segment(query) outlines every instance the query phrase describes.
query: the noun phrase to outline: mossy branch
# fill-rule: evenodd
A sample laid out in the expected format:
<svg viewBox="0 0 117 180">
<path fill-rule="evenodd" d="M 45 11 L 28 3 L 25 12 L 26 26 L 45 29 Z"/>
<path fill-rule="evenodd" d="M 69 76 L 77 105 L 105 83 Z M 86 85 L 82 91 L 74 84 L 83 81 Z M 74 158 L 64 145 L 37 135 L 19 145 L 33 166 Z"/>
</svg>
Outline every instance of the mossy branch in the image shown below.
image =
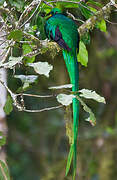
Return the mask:
<svg viewBox="0 0 117 180">
<path fill-rule="evenodd" d="M 97 22 L 103 19 L 105 19 L 105 20 L 109 18 L 113 5 L 114 6 L 116 5 L 111 2 L 110 2 L 107 4 L 101 9 L 94 14 L 96 15 L 94 15 L 90 18 L 82 25 L 81 25 L 78 29 L 80 36 L 83 36 L 87 31 L 88 33 L 88 31 L 93 29 L 96 23 Z"/>
<path fill-rule="evenodd" d="M 116 3 L 113 3 L 115 2 L 111 0 L 108 4 L 106 4 L 103 8 L 98 11 L 79 27 L 78 29 L 80 36 L 82 36 L 87 32 L 91 30 L 95 27 L 96 22 L 101 21 L 103 19 L 107 20 L 109 17 L 114 6 L 115 9 L 116 7 Z M 60 51 L 60 47 L 54 42 L 50 42 L 46 40 L 40 40 L 36 37 L 35 36 L 30 34 L 26 32 L 21 28 L 24 36 L 28 39 L 29 39 L 34 42 L 37 46 L 38 51 L 33 52 L 26 56 L 33 56 L 41 52 L 44 53 L 49 50 L 51 52 L 52 52 L 50 55 L 52 55 L 53 52 L 53 48 L 54 50 L 54 56 Z M 10 12 L 8 8 L 6 8 L 0 7 L 1 12 L 6 12 L 10 17 L 11 15 L 10 22 L 11 20 L 12 29 L 15 25 L 15 29 L 19 28 L 13 19 L 14 19 L 12 14 Z M 19 22 L 18 23 L 19 25 L 22 21 L 22 19 L 26 11 L 24 11 L 20 18 Z M 36 4 L 33 4 L 34 2 L 30 4 L 29 9 L 32 9 L 31 6 L 35 7 L 33 6 Z M 41 0 L 38 3 L 39 6 L 41 2 Z M 9 33 L 8 31 L 7 34 Z"/>
</svg>

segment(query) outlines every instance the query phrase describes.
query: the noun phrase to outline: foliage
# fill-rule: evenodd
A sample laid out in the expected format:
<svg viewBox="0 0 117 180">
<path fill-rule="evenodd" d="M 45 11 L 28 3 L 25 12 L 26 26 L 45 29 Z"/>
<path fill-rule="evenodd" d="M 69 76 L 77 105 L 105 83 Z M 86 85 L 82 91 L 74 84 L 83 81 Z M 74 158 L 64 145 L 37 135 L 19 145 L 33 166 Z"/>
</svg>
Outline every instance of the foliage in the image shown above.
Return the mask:
<svg viewBox="0 0 117 180">
<path fill-rule="evenodd" d="M 2 132 L 0 132 L 0 146 L 2 146 L 6 144 L 6 137 L 4 136 Z"/>
<path fill-rule="evenodd" d="M 80 40 L 79 47 L 78 60 L 83 66 L 87 66 L 88 60 L 88 54 L 85 44 L 81 41 Z"/>
<path fill-rule="evenodd" d="M 2 0 L 0 3 L 0 9 L 3 13 L 1 14 L 3 23 L 7 24 L 5 28 L 6 34 L 6 47 L 5 51 L 7 55 L 5 60 L 0 63 L 0 67 L 10 69 L 10 73 L 12 70 L 12 76 L 15 80 L 16 84 L 15 91 L 16 93 L 20 86 L 22 93 L 27 90 L 27 86 L 30 90 L 35 86 L 35 82 L 40 83 L 40 75 L 45 75 L 48 79 L 50 71 L 54 69 L 49 60 L 51 55 L 49 52 L 56 46 L 45 40 L 44 27 L 44 23 L 47 18 L 40 15 L 45 14 L 49 12 L 51 8 L 50 6 L 55 6 L 63 8 L 66 10 L 70 10 L 71 13 L 74 14 L 74 12 L 80 11 L 82 19 L 86 20 L 94 16 L 98 11 L 98 9 L 102 8 L 102 3 L 90 0 L 83 2 L 75 1 L 79 3 L 64 2 L 59 2 L 53 3 L 50 1 L 45 2 L 43 1 L 19 1 L 7 0 L 9 1 Z M 95 115 L 92 111 L 81 98 L 82 97 L 86 98 L 86 99 L 90 98 L 96 100 L 96 101 L 105 103 L 105 100 L 93 91 L 89 90 L 80 90 L 79 96 L 77 97 L 83 107 L 84 110 L 89 113 L 89 118 L 87 118 L 87 121 L 91 122 L 92 125 L 95 125 L 96 121 Z M 78 60 L 83 66 L 87 67 L 88 61 L 88 52 L 85 46 L 90 43 L 90 37 L 89 33 L 85 33 L 81 38 L 79 46 Z M 57 93 L 57 98 L 58 102 L 66 106 L 70 104 L 75 95 L 71 94 L 64 94 L 64 88 L 71 88 L 71 86 L 66 86 L 67 85 L 50 88 L 50 89 L 59 90 L 63 93 Z M 15 93 L 8 95 L 4 110 L 7 115 L 8 115 L 12 112 L 14 104 L 18 109 L 19 103 L 22 107 L 21 101 L 15 102 L 17 101 L 17 97 Z M 102 16 L 100 19 L 96 21 L 96 25 L 93 21 L 91 26 L 104 32 L 107 32 L 106 25 L 105 17 Z M 66 168 L 66 176 L 70 168 L 72 157 L 73 150 L 71 145 Z M 59 49 L 58 46 L 54 52 L 57 56 Z M 18 79 L 22 80 L 22 85 L 20 84 Z M 1 160 L 1 167 L 5 166 Z M 76 19 L 78 18 L 77 12 L 75 15 Z M 8 173 L 4 170 L 6 175 Z M 91 27 L 90 32 L 93 30 Z M 35 24 L 37 23 L 39 28 Z M 15 75 L 13 72 L 15 69 Z M 4 173 L 1 172 L 0 175 Z M 13 11 L 10 10 L 13 8 Z M 13 99 L 14 96 L 16 99 Z M 24 110 L 24 106 L 22 109 Z"/>
<path fill-rule="evenodd" d="M 7 166 L 4 162 L 0 160 L 0 179 L 3 180 L 10 180 L 10 178 L 9 171 Z"/>
<path fill-rule="evenodd" d="M 6 103 L 4 107 L 4 112 L 8 115 L 12 112 L 13 108 L 12 102 L 13 104 L 12 99 L 9 95 L 7 98 L 7 99 Z"/>
</svg>

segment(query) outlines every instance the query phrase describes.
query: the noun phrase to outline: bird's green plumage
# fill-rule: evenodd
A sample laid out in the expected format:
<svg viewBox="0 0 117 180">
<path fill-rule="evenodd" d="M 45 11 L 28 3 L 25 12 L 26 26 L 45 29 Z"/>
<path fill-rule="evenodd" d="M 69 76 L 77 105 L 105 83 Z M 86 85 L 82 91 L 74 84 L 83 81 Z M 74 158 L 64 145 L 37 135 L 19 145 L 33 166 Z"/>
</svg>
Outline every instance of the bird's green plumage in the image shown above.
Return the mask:
<svg viewBox="0 0 117 180">
<path fill-rule="evenodd" d="M 49 39 L 52 39 L 58 43 L 63 49 L 63 55 L 68 72 L 69 73 L 70 81 L 72 84 L 72 91 L 78 91 L 79 87 L 79 74 L 77 57 L 77 53 L 79 41 L 79 38 L 77 29 L 76 25 L 73 20 L 61 14 L 60 10 L 56 8 L 54 8 L 51 12 L 52 16 L 46 21 L 45 30 L 46 34 Z M 78 129 L 79 111 L 79 103 L 77 99 L 75 97 L 73 100 L 73 164 L 74 178 L 72 179 L 75 179 L 76 166 L 77 156 L 77 143 Z"/>
</svg>

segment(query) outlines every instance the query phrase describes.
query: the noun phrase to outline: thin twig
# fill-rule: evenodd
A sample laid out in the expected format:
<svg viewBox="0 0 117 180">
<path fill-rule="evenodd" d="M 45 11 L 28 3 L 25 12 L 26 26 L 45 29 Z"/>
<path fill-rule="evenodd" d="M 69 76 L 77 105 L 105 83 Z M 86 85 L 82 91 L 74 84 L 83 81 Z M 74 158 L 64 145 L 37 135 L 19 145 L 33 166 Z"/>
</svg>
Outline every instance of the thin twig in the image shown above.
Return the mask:
<svg viewBox="0 0 117 180">
<path fill-rule="evenodd" d="M 88 10 L 94 15 L 95 14 L 92 10 L 91 12 L 91 8 L 90 10 L 87 6 L 85 6 L 80 2 L 84 2 L 84 0 L 80 0 L 79 2 L 75 1 L 71 1 L 63 0 L 53 0 L 55 1 L 46 2 L 47 5 L 51 3 L 59 2 L 63 2 L 70 3 L 77 4 L 83 7 Z"/>
<path fill-rule="evenodd" d="M 16 94 L 12 92 L 4 82 L 0 80 L 0 82 L 6 89 L 9 93 L 13 101 L 13 105 L 20 111 L 31 112 L 41 112 L 57 109 L 63 107 L 63 105 L 56 106 L 52 107 L 49 107 L 38 110 L 29 110 L 25 108 L 24 103 L 23 96 L 27 95 L 25 96 L 40 97 L 45 97 L 43 96 L 37 95 L 27 94 L 23 93 L 25 94 Z M 21 96 L 21 100 L 22 100 L 21 104 L 18 102 L 17 97 L 20 96 Z M 48 96 L 44 96 L 47 97 L 53 97 L 50 95 L 46 95 Z"/>
<path fill-rule="evenodd" d="M 1 35 L 0 38 L 6 37 L 8 34 L 3 34 L 5 35 Z M 0 30 L 1 32 L 1 28 Z"/>
<path fill-rule="evenodd" d="M 13 28 L 16 26 L 15 22 L 16 22 L 13 15 L 12 14 L 12 13 L 8 8 L 0 7 L 0 11 L 3 12 L 5 12 L 7 14 L 8 20 L 11 24 Z"/>
<path fill-rule="evenodd" d="M 31 110 L 25 109 L 22 111 L 35 113 L 38 112 L 42 112 L 52 110 L 58 109 L 63 107 L 63 105 L 58 105 L 60 106 L 48 107 L 50 108 L 45 108 L 38 110 Z"/>
<path fill-rule="evenodd" d="M 27 96 L 41 98 L 47 98 L 54 97 L 54 95 L 40 95 L 30 94 L 24 93 L 20 93 L 15 95 L 19 96 L 23 95 L 21 96 Z"/>
<path fill-rule="evenodd" d="M 62 0 L 55 0 L 47 2 L 46 3 L 47 5 L 51 3 L 62 2 L 70 3 L 79 4 L 82 2 L 84 2 L 84 0 L 80 0 L 79 2 L 75 1 Z"/>
<path fill-rule="evenodd" d="M 1 52 L 0 56 L 3 56 L 6 52 L 6 50 L 2 51 L 4 52 Z"/>
<path fill-rule="evenodd" d="M 38 56 L 36 55 L 40 54 L 41 50 L 39 49 L 36 50 L 31 52 L 24 55 L 24 57 L 29 57 Z"/>
<path fill-rule="evenodd" d="M 6 39 L 4 40 L 3 41 L 0 45 L 1 47 L 6 41 Z"/>
<path fill-rule="evenodd" d="M 44 3 L 52 8 L 53 8 L 53 6 L 47 2 L 45 1 L 43 1 Z"/>
<path fill-rule="evenodd" d="M 74 15 L 67 11 L 67 14 L 72 17 L 73 20 L 76 21 L 84 23 L 86 22 L 82 20 L 77 18 L 77 20 L 74 16 Z"/>
<path fill-rule="evenodd" d="M 7 24 L 7 17 L 5 21 L 4 20 L 2 16 L 0 17 L 2 20 L 2 28 L 1 26 L 0 31 L 3 31 L 8 32 L 9 30 L 9 26 Z"/>
<path fill-rule="evenodd" d="M 32 19 L 32 18 L 35 14 L 39 7 L 41 3 L 41 0 L 40 1 L 37 6 L 35 10 L 31 16 L 19 27 L 21 28 Z"/>
<path fill-rule="evenodd" d="M 28 37 L 27 38 L 32 40 L 38 42 L 38 44 L 40 44 L 40 40 L 36 37 L 35 36 L 24 31 L 23 32 L 24 36 Z"/>
<path fill-rule="evenodd" d="M 108 19 L 109 15 L 110 12 L 112 8 L 111 7 L 113 6 L 111 2 L 109 2 L 109 3 L 105 5 L 102 9 L 96 12 L 94 16 L 90 16 L 92 17 L 90 18 L 82 25 L 78 28 L 78 30 L 81 37 L 83 35 L 90 30 L 92 30 L 95 26 L 96 22 L 101 20 L 102 18 L 107 19 Z"/>
<path fill-rule="evenodd" d="M 117 25 L 117 23 L 116 22 L 112 22 L 106 19 L 107 22 L 113 25 Z"/>
<path fill-rule="evenodd" d="M 20 43 L 25 44 L 32 44 L 32 41 L 20 41 Z"/>
<path fill-rule="evenodd" d="M 6 60 L 11 50 L 11 45 L 8 49 L 1 62 L 2 65 Z M 16 41 L 11 40 L 9 43 L 9 44 L 13 43 L 12 46 L 14 46 L 15 42 Z"/>
<path fill-rule="evenodd" d="M 16 100 L 16 94 L 13 93 L 8 87 L 5 82 L 4 82 L 0 80 L 0 83 L 4 86 L 11 96 L 14 102 L 15 98 Z"/>
<path fill-rule="evenodd" d="M 21 15 L 19 19 L 18 24 L 19 25 L 22 20 L 25 13 L 28 11 L 28 13 L 29 13 L 28 9 L 29 11 L 30 7 L 34 5 L 35 1 L 36 0 L 32 1 L 30 5 L 26 7 L 22 14 Z M 32 10 L 33 9 L 31 9 L 31 10 Z"/>
</svg>

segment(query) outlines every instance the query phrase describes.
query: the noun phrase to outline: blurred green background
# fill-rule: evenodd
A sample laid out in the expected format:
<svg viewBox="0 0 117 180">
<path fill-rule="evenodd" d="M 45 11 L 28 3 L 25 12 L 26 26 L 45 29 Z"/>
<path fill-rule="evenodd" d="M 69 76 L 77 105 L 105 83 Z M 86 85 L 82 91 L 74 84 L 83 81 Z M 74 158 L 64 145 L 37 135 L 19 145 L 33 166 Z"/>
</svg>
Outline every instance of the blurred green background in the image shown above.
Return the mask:
<svg viewBox="0 0 117 180">
<path fill-rule="evenodd" d="M 106 105 L 89 100 L 85 102 L 91 107 L 97 118 L 97 123 L 95 127 L 93 127 L 87 122 L 85 120 L 86 115 L 80 107 L 80 119 L 78 143 L 78 163 L 77 180 L 117 180 L 117 25 L 107 23 L 107 33 L 103 33 L 97 30 L 93 30 L 91 34 L 91 43 L 87 46 L 89 54 L 89 58 L 88 67 L 86 68 L 80 65 L 80 89 L 85 88 L 94 90 L 106 98 Z M 65 178 L 65 169 L 67 157 L 69 150 L 68 138 L 66 137 L 64 115 L 64 109 L 55 110 L 39 113 L 29 113 L 19 112 L 15 109 L 7 118 L 8 128 L 9 128 L 8 135 L 7 149 L 8 163 L 10 169 L 11 175 L 14 180 L 71 180 L 71 174 Z M 46 54 L 37 56 L 37 60 L 47 61 L 54 66 L 54 68 L 50 75 L 49 79 L 43 76 L 39 76 L 39 82 L 26 92 L 34 94 L 48 94 L 53 93 L 47 88 L 50 86 L 61 85 L 69 82 L 69 80 L 65 65 L 63 60 L 62 53 L 60 53 L 52 59 Z M 39 99 L 26 96 L 25 101 L 27 107 L 33 109 L 39 109 L 50 106 L 56 105 L 56 101 L 55 98 L 47 99 Z M 11 89 L 15 91 L 21 84 L 21 82 L 12 77 L 12 72 L 8 71 L 8 84 Z M 110 19 L 114 23 L 117 19 L 117 13 L 113 12 Z M 27 69 L 20 69 L 18 73 L 26 73 Z"/>
</svg>

